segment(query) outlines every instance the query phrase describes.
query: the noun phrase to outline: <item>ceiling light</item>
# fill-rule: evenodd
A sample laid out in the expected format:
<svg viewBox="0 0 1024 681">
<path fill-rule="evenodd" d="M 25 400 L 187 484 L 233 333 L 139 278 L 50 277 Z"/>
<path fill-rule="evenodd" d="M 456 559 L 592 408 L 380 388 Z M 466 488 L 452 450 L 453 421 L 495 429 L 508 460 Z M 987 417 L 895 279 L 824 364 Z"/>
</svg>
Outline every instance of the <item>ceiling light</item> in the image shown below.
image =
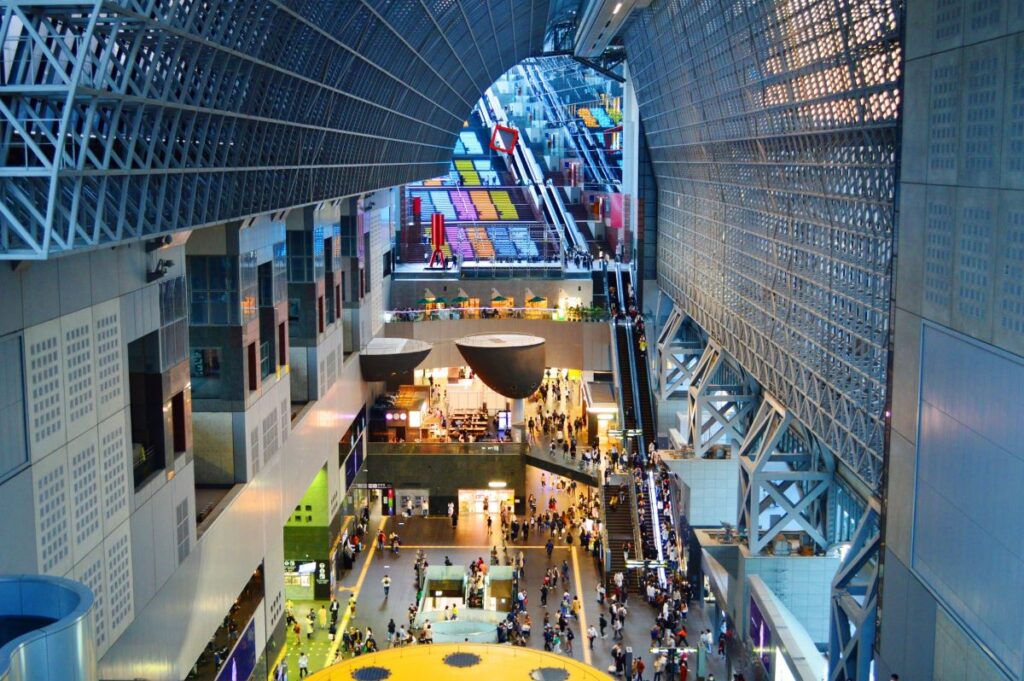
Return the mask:
<svg viewBox="0 0 1024 681">
<path fill-rule="evenodd" d="M 615 15 L 621 10 L 623 2 L 620 2 L 615 5 L 612 14 Z"/>
</svg>

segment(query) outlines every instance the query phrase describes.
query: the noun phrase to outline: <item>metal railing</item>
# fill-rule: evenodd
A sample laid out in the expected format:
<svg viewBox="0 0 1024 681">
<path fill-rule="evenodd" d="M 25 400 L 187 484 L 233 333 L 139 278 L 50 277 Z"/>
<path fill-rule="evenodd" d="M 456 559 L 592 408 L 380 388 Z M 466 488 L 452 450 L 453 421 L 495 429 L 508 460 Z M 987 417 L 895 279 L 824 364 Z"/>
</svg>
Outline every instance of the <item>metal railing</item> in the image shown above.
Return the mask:
<svg viewBox="0 0 1024 681">
<path fill-rule="evenodd" d="M 432 455 L 453 454 L 476 455 L 484 454 L 491 455 L 525 455 L 527 447 L 525 443 L 508 442 L 440 443 L 395 443 L 371 442 L 367 444 L 368 454 L 381 455 Z"/>
<path fill-rule="evenodd" d="M 434 309 L 411 308 L 404 310 L 391 310 L 384 313 L 384 323 L 397 322 L 446 321 L 470 319 L 539 320 L 581 322 L 606 322 L 610 318 L 608 312 L 602 309 L 585 307 L 575 308 L 498 308 L 481 306 L 482 307 Z"/>
</svg>

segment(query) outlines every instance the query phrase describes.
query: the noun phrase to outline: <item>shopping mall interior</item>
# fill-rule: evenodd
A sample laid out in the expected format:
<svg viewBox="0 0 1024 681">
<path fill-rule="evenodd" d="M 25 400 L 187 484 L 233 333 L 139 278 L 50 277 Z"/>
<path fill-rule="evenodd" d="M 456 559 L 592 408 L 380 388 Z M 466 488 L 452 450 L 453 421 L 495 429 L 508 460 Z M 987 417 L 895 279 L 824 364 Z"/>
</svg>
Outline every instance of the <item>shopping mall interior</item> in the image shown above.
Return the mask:
<svg viewBox="0 0 1024 681">
<path fill-rule="evenodd" d="M 1012 415 L 1024 400 L 1024 3 L 1005 0 L 0 0 L 0 518 L 0 681 L 377 681 L 403 679 L 798 681 L 1024 681 L 1024 529 L 1024 421 Z"/>
</svg>

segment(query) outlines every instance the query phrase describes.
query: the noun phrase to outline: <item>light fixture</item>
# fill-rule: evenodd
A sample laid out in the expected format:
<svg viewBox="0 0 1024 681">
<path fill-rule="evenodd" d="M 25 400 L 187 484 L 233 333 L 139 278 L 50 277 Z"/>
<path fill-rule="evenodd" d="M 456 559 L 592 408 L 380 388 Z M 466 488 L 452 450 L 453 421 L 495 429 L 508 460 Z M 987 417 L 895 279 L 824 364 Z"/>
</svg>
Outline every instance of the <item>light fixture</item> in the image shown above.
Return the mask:
<svg viewBox="0 0 1024 681">
<path fill-rule="evenodd" d="M 506 487 L 507 483 L 504 481 L 488 481 L 488 487 L 492 489 L 501 489 Z"/>
<path fill-rule="evenodd" d="M 615 15 L 621 10 L 623 2 L 620 2 L 615 5 L 612 14 Z"/>
</svg>

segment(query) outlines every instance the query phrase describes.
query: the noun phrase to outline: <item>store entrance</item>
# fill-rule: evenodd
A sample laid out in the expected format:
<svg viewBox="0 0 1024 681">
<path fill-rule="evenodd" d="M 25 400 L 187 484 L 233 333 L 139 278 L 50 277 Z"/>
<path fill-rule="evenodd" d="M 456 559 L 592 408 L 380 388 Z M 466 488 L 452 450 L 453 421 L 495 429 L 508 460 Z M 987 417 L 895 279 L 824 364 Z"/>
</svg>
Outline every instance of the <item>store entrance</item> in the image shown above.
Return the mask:
<svg viewBox="0 0 1024 681">
<path fill-rule="evenodd" d="M 505 504 L 511 508 L 514 503 L 514 494 L 513 490 L 495 489 L 481 489 L 477 490 L 459 490 L 458 496 L 459 500 L 459 510 L 460 514 L 500 513 L 501 505 Z"/>
</svg>

